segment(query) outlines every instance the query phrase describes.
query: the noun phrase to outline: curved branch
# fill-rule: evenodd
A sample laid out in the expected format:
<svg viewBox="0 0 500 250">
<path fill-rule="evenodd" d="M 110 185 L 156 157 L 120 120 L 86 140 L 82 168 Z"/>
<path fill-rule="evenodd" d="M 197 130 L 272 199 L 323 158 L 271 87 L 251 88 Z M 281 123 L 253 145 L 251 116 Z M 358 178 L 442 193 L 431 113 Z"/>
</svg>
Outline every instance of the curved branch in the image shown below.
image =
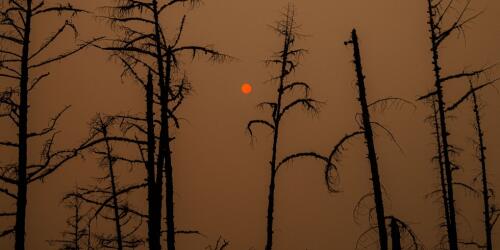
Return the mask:
<svg viewBox="0 0 500 250">
<path fill-rule="evenodd" d="M 266 126 L 273 130 L 275 129 L 274 124 L 273 126 L 270 122 L 263 120 L 251 120 L 247 125 L 247 129 L 249 132 L 251 136 L 253 136 L 252 125 L 261 124 Z"/>
</svg>

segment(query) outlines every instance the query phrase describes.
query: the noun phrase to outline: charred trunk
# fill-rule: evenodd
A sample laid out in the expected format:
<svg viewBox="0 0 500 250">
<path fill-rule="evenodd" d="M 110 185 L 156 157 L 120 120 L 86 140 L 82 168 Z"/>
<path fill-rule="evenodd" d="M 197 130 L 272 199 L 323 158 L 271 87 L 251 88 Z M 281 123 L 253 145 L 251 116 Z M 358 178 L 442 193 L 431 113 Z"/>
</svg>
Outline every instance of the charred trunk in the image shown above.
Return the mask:
<svg viewBox="0 0 500 250">
<path fill-rule="evenodd" d="M 442 152 L 444 161 L 443 163 L 446 179 L 446 187 L 448 203 L 448 210 L 449 222 L 447 226 L 448 241 L 450 250 L 458 250 L 458 242 L 456 222 L 456 215 L 454 198 L 452 165 L 450 160 L 448 136 L 450 135 L 447 129 L 444 97 L 442 87 L 441 68 L 439 64 L 439 54 L 438 47 L 439 39 L 436 33 L 437 28 L 434 19 L 435 15 L 433 5 L 431 0 L 428 0 L 428 7 L 429 23 L 432 47 L 431 46 L 433 68 L 435 79 L 435 91 L 437 98 L 439 123 L 442 146 L 443 147 Z"/>
<path fill-rule="evenodd" d="M 175 241 L 174 206 L 174 199 L 173 166 L 171 157 L 170 138 L 170 133 L 167 119 L 165 126 L 166 133 L 165 135 L 167 142 L 166 141 L 165 158 L 165 179 L 166 201 L 166 213 L 167 235 L 167 250 L 175 250 Z M 171 53 L 167 52 L 166 73 L 166 88 L 169 94 L 170 90 L 170 86 L 172 70 Z"/>
<path fill-rule="evenodd" d="M 472 93 L 473 110 L 475 117 L 475 122 L 476 132 L 478 140 L 479 146 L 478 144 L 479 158 L 481 165 L 481 179 L 482 187 L 483 209 L 483 216 L 485 234 L 486 246 L 486 250 L 492 250 L 492 236 L 491 234 L 492 230 L 492 226 L 490 222 L 490 210 L 488 180 L 487 176 L 486 159 L 486 153 L 485 155 L 486 148 L 484 144 L 484 133 L 482 129 L 480 112 L 476 93 L 471 82 L 470 88 Z"/>
<path fill-rule="evenodd" d="M 20 93 L 18 136 L 19 143 L 18 160 L 17 189 L 17 195 L 15 233 L 15 250 L 25 250 L 25 231 L 26 217 L 27 195 L 28 188 L 27 171 L 27 146 L 28 107 L 28 91 L 29 71 L 28 66 L 29 56 L 30 38 L 32 9 L 32 1 L 28 0 L 26 9 L 25 24 L 23 39 L 21 66 Z"/>
<path fill-rule="evenodd" d="M 388 250 L 388 245 L 387 230 L 385 226 L 385 219 L 381 185 L 380 180 L 377 158 L 374 142 L 367 100 L 366 99 L 366 91 L 363 72 L 357 34 L 355 29 L 353 29 L 351 40 L 354 50 L 354 61 L 357 77 L 357 83 L 359 91 L 359 96 L 358 100 L 360 104 L 362 112 L 362 121 L 365 140 L 368 152 L 368 157 L 370 164 L 372 178 L 372 183 L 378 228 L 380 249 L 383 250 Z"/>
<path fill-rule="evenodd" d="M 401 235 L 399 229 L 399 227 L 397 221 L 393 218 L 392 218 L 390 223 L 391 233 L 392 246 L 392 250 L 401 250 Z"/>
<path fill-rule="evenodd" d="M 116 235 L 117 249 L 122 250 L 123 248 L 122 231 L 121 233 L 120 215 L 118 201 L 116 183 L 115 179 L 115 175 L 113 167 L 114 162 L 112 154 L 112 150 L 108 140 L 105 140 L 106 152 L 106 156 L 108 164 L 109 177 L 111 186 L 111 192 L 113 205 L 113 209 L 115 226 Z M 104 138 L 109 138 L 108 137 L 107 132 L 107 128 L 103 128 L 103 134 Z"/>
</svg>

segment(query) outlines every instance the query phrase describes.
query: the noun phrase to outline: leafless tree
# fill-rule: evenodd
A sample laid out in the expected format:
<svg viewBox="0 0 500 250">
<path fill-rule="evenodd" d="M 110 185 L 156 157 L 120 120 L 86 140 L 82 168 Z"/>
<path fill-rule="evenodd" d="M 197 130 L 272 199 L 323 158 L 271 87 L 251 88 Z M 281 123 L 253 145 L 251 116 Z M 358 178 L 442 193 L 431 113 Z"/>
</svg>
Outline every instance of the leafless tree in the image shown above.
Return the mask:
<svg viewBox="0 0 500 250">
<path fill-rule="evenodd" d="M 270 80 L 277 82 L 276 95 L 274 100 L 260 103 L 258 107 L 270 110 L 271 114 L 270 120 L 260 119 L 250 121 L 247 126 L 248 133 L 253 137 L 253 126 L 258 125 L 262 125 L 272 131 L 273 138 L 271 158 L 269 167 L 270 171 L 270 178 L 268 196 L 266 238 L 265 250 L 271 250 L 273 246 L 273 231 L 275 194 L 277 173 L 284 165 L 296 159 L 307 157 L 317 159 L 327 163 L 327 169 L 332 169 L 331 159 L 314 152 L 304 152 L 292 154 L 285 156 L 280 160 L 278 159 L 280 139 L 279 134 L 284 119 L 289 112 L 297 108 L 302 107 L 308 112 L 317 113 L 320 102 L 310 97 L 310 87 L 308 83 L 290 81 L 289 78 L 299 64 L 298 60 L 307 50 L 295 48 L 295 42 L 299 36 L 298 31 L 298 25 L 295 18 L 295 10 L 293 5 L 289 4 L 282 20 L 278 21 L 273 28 L 283 40 L 283 44 L 280 50 L 274 54 L 272 58 L 266 61 L 266 65 L 276 65 L 280 68 L 278 75 Z M 296 89 L 301 90 L 301 97 L 294 97 L 293 92 L 291 92 Z M 329 176 L 326 180 L 330 181 Z"/>
<path fill-rule="evenodd" d="M 86 188 L 79 188 L 74 192 L 66 195 L 66 197 L 75 197 L 88 204 L 88 206 L 93 208 L 89 215 L 90 223 L 95 222 L 100 218 L 113 223 L 115 230 L 115 234 L 102 234 L 94 233 L 100 246 L 111 249 L 117 249 L 136 248 L 145 242 L 135 234 L 141 226 L 143 221 L 148 217 L 130 205 L 127 199 L 129 195 L 145 187 L 147 183 L 141 182 L 141 183 L 122 186 L 118 183 L 119 179 L 116 171 L 117 163 L 126 163 L 134 166 L 145 162 L 141 159 L 134 160 L 123 157 L 114 152 L 111 131 L 116 126 L 117 120 L 114 116 L 104 116 L 99 114 L 91 123 L 91 133 L 101 135 L 98 137 L 103 138 L 103 142 L 94 146 L 93 153 L 101 157 L 100 165 L 106 170 L 106 174 L 96 180 L 101 185 L 96 185 Z"/>
<path fill-rule="evenodd" d="M 66 207 L 73 210 L 74 214 L 68 218 L 66 222 L 69 227 L 69 230 L 62 232 L 62 239 L 58 240 L 54 240 L 48 241 L 51 245 L 55 244 L 60 246 L 59 250 L 77 250 L 84 249 L 83 244 L 84 239 L 90 237 L 87 227 L 85 225 L 85 219 L 87 215 L 82 209 L 83 201 L 77 197 L 66 197 L 63 201 L 67 203 Z"/>
<path fill-rule="evenodd" d="M 146 1 L 124 0 L 114 0 L 113 5 L 103 7 L 103 17 L 114 28 L 117 34 L 117 38 L 109 39 L 107 44 L 99 47 L 112 52 L 112 57 L 116 58 L 124 67 L 123 75 L 131 76 L 145 88 L 147 96 L 146 101 L 147 108 L 145 117 L 134 115 L 122 115 L 121 119 L 127 133 L 147 137 L 147 147 L 140 147 L 140 154 L 145 156 L 148 188 L 148 235 L 149 249 L 160 249 L 163 182 L 165 186 L 166 224 L 167 244 L 168 250 L 175 250 L 175 235 L 177 231 L 174 218 L 174 196 L 173 167 L 171 159 L 173 135 L 175 128 L 179 128 L 179 120 L 177 116 L 177 112 L 185 97 L 191 91 L 190 83 L 181 72 L 180 58 L 183 53 L 190 53 L 193 60 L 199 54 L 207 55 L 210 61 L 219 62 L 231 58 L 209 47 L 196 45 L 182 45 L 181 40 L 187 17 L 182 18 L 177 32 L 168 32 L 160 20 L 161 16 L 165 15 L 171 7 L 178 5 L 187 5 L 192 8 L 201 2 L 197 0 L 158 0 Z M 145 72 L 149 72 L 147 82 L 142 76 Z M 155 115 L 156 106 L 159 111 L 159 116 Z M 167 37 L 167 33 L 176 35 Z M 151 83 L 155 79 L 156 87 Z M 154 129 L 159 126 L 159 133 Z"/>
<path fill-rule="evenodd" d="M 357 85 L 359 90 L 358 94 L 359 94 L 358 100 L 359 100 L 362 112 L 361 111 L 362 119 L 362 127 L 368 152 L 368 158 L 370 162 L 371 172 L 372 176 L 373 194 L 375 202 L 378 227 L 380 250 L 388 250 L 388 241 L 387 230 L 385 224 L 385 213 L 383 204 L 381 183 L 380 182 L 379 170 L 376 151 L 373 137 L 372 124 L 370 120 L 370 114 L 368 108 L 368 103 L 366 97 L 366 90 L 364 81 L 365 77 L 362 70 L 362 66 L 357 34 L 355 29 L 353 29 L 350 40 L 345 43 L 350 43 L 353 45 L 354 53 L 354 61 L 357 77 Z"/>
<path fill-rule="evenodd" d="M 490 69 L 489 67 L 469 71 L 465 70 L 458 73 L 443 76 L 441 70 L 440 54 L 441 48 L 445 41 L 453 34 L 463 34 L 465 26 L 480 14 L 469 15 L 471 0 L 466 0 L 462 6 L 458 6 L 457 1 L 453 0 L 427 0 L 428 21 L 431 45 L 432 60 L 434 76 L 434 90 L 427 94 L 419 98 L 419 100 L 430 99 L 435 100 L 437 113 L 439 133 L 438 134 L 441 146 L 438 151 L 438 155 L 442 155 L 442 167 L 444 170 L 446 193 L 445 200 L 445 213 L 448 243 L 450 250 L 458 250 L 458 240 L 455 205 L 453 172 L 460 167 L 452 162 L 451 155 L 454 149 L 449 140 L 450 133 L 447 122 L 447 111 L 453 109 L 464 100 L 461 99 L 449 107 L 446 106 L 444 84 L 453 81 L 460 80 L 467 77 L 473 76 L 477 76 Z M 458 13 L 453 18 L 452 13 Z M 481 88 L 485 86 L 481 85 L 475 88 Z"/>
<path fill-rule="evenodd" d="M 408 225 L 399 219 L 393 216 L 387 216 L 384 208 L 383 197 L 383 193 L 375 144 L 374 139 L 374 127 L 380 128 L 391 136 L 392 140 L 396 142 L 391 132 L 379 123 L 371 119 L 370 114 L 370 108 L 390 102 L 394 102 L 404 104 L 412 104 L 402 98 L 391 97 L 380 99 L 371 103 L 367 102 L 367 97 L 365 81 L 362 64 L 358 38 L 355 28 L 353 29 L 350 40 L 346 41 L 345 45 L 352 44 L 353 48 L 353 55 L 355 68 L 357 79 L 358 95 L 358 99 L 361 108 L 361 112 L 356 118 L 361 130 L 355 133 L 363 133 L 368 153 L 367 157 L 370 164 L 372 187 L 372 192 L 364 196 L 357 205 L 355 211 L 365 199 L 373 196 L 374 199 L 376 219 L 376 226 L 372 226 L 361 235 L 360 240 L 366 234 L 376 229 L 378 233 L 378 242 L 381 250 L 385 250 L 389 249 L 388 235 L 386 222 L 388 221 L 391 228 L 392 249 L 402 249 L 401 240 L 402 237 L 400 229 L 404 229 L 407 235 L 411 240 L 410 249 L 419 249 L 418 241 L 415 235 Z M 371 221 L 373 209 L 369 210 L 369 220 Z"/>
<path fill-rule="evenodd" d="M 470 91 L 472 94 L 472 102 L 475 121 L 474 126 L 477 138 L 476 145 L 476 149 L 481 166 L 481 181 L 482 187 L 483 209 L 483 218 L 485 237 L 485 245 L 487 250 L 493 250 L 492 231 L 493 227 L 496 220 L 500 214 L 496 211 L 495 207 L 491 202 L 490 198 L 493 196 L 493 192 L 491 192 L 488 181 L 487 167 L 486 160 L 486 148 L 485 144 L 484 131 L 482 127 L 481 113 L 480 110 L 479 97 L 474 88 L 473 82 L 469 79 L 470 85 Z"/>
<path fill-rule="evenodd" d="M 449 211 L 446 184 L 446 179 L 444 166 L 443 159 L 443 154 L 441 150 L 442 146 L 440 133 L 439 116 L 436 99 L 435 97 L 428 100 L 431 104 L 433 113 L 425 120 L 430 123 L 434 131 L 432 134 L 436 141 L 435 145 L 437 154 L 432 160 L 433 162 L 437 162 L 437 167 L 439 174 L 439 189 L 432 192 L 425 197 L 431 197 L 435 195 L 440 194 L 440 203 L 438 198 L 437 202 L 443 206 L 444 222 L 439 226 L 444 227 L 449 224 Z"/>
<path fill-rule="evenodd" d="M 474 117 L 474 130 L 477 138 L 474 141 L 476 155 L 481 165 L 480 174 L 474 179 L 475 181 L 480 178 L 481 184 L 481 193 L 483 205 L 483 219 L 485 238 L 485 242 L 481 243 L 474 241 L 459 241 L 460 244 L 471 245 L 490 250 L 493 249 L 492 230 L 499 216 L 500 216 L 499 211 L 492 202 L 491 198 L 495 198 L 488 180 L 486 154 L 485 137 L 484 130 L 482 125 L 481 106 L 479 95 L 477 92 L 483 88 L 493 83 L 495 81 L 488 81 L 482 84 L 478 87 L 474 86 L 473 81 L 470 77 L 469 80 L 469 91 L 467 92 L 454 104 L 447 111 L 453 110 L 466 100 L 470 100 Z"/>
<path fill-rule="evenodd" d="M 16 202 L 16 211 L 9 213 L 9 217 L 15 217 L 15 226 L 0 232 L 1 237 L 15 232 L 15 250 L 24 250 L 27 195 L 29 184 L 45 178 L 78 154 L 74 149 L 60 150 L 55 150 L 56 128 L 61 115 L 70 107 L 66 107 L 49 120 L 47 127 L 39 130 L 28 128 L 29 113 L 30 107 L 29 100 L 41 82 L 49 78 L 50 73 L 45 70 L 47 66 L 53 63 L 62 61 L 87 47 L 100 38 L 79 42 L 73 49 L 54 55 L 49 55 L 49 48 L 54 47 L 64 33 L 78 34 L 76 26 L 72 22 L 74 16 L 85 11 L 75 7 L 67 1 L 54 1 L 50 2 L 42 0 L 1 0 L 0 5 L 0 26 L 4 27 L 0 33 L 0 77 L 3 81 L 0 91 L 0 119 L 13 125 L 18 129 L 17 138 L 1 138 L 0 145 L 4 150 L 17 150 L 17 161 L 1 167 L 0 178 L 2 185 L 0 192 L 11 198 Z M 63 16 L 63 23 L 51 34 L 41 42 L 39 47 L 34 47 L 33 22 L 43 22 L 44 18 L 55 15 Z M 41 158 L 40 162 L 28 157 L 28 151 L 36 151 L 33 140 L 46 140 L 41 149 Z"/>
</svg>

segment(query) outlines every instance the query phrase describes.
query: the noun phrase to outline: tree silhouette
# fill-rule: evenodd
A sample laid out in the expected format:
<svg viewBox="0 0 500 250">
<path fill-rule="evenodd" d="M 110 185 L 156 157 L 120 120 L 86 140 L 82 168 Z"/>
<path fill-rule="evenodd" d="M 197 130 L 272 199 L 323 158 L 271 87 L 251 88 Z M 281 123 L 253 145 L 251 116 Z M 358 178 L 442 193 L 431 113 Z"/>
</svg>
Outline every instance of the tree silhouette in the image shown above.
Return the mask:
<svg viewBox="0 0 500 250">
<path fill-rule="evenodd" d="M 419 246 L 416 236 L 408 225 L 399 219 L 393 216 L 387 216 L 384 209 L 382 185 L 380 180 L 378 160 L 374 139 L 374 130 L 372 125 L 380 128 L 389 134 L 395 142 L 394 138 L 388 130 L 379 123 L 371 120 L 370 113 L 370 107 L 383 104 L 389 102 L 398 102 L 404 104 L 410 103 L 400 98 L 391 97 L 380 99 L 372 103 L 368 103 L 367 98 L 365 82 L 357 33 L 356 29 L 352 29 L 350 40 L 346 41 L 344 45 L 352 44 L 353 48 L 353 61 L 355 68 L 357 79 L 358 95 L 358 99 L 361 109 L 361 113 L 356 118 L 360 126 L 360 130 L 356 134 L 363 133 L 368 153 L 367 157 L 370 164 L 372 187 L 372 192 L 361 198 L 356 207 L 359 207 L 363 200 L 371 196 L 374 198 L 377 226 L 372 226 L 360 236 L 360 240 L 367 233 L 375 229 L 378 231 L 379 245 L 381 250 L 385 250 L 389 249 L 388 233 L 386 223 L 388 221 L 391 228 L 392 249 L 402 249 L 401 240 L 402 236 L 400 231 L 402 228 L 411 239 L 411 243 L 410 247 L 417 250 Z M 372 209 L 370 209 L 369 220 L 371 216 Z M 359 117 L 362 121 L 358 121 Z"/>
<path fill-rule="evenodd" d="M 494 204 L 491 204 L 491 198 L 495 197 L 488 181 L 486 154 L 486 150 L 484 132 L 482 125 L 481 110 L 481 106 L 478 94 L 477 92 L 488 85 L 493 84 L 496 80 L 486 82 L 474 87 L 473 80 L 469 78 L 469 91 L 464 94 L 459 100 L 446 110 L 449 111 L 453 110 L 458 107 L 458 105 L 466 100 L 470 100 L 474 117 L 474 128 L 476 136 L 476 140 L 474 142 L 477 158 L 481 165 L 480 177 L 481 181 L 481 190 L 483 205 L 483 219 L 485 238 L 484 244 L 473 241 L 467 242 L 459 241 L 459 243 L 467 245 L 473 245 L 479 248 L 484 248 L 489 250 L 493 249 L 492 236 L 492 229 L 500 215 Z"/>
<path fill-rule="evenodd" d="M 436 97 L 429 101 L 432 103 L 433 114 L 426 119 L 430 122 L 434 129 L 434 132 L 432 133 L 436 140 L 436 150 L 437 154 L 433 160 L 437 160 L 439 172 L 439 181 L 440 189 L 439 189 L 441 196 L 444 213 L 445 224 L 441 225 L 444 226 L 448 225 L 450 220 L 449 217 L 449 211 L 447 194 L 446 189 L 446 179 L 444 166 L 443 161 L 443 155 L 441 150 L 442 146 L 440 132 L 439 119 L 439 115 L 437 107 Z"/>
<path fill-rule="evenodd" d="M 392 245 L 392 250 L 401 250 L 401 236 L 397 222 L 395 219 L 391 219 L 390 222 L 391 235 Z"/>
<path fill-rule="evenodd" d="M 459 98 L 459 101 L 449 107 L 446 107 L 443 84 L 448 82 L 462 79 L 467 77 L 479 75 L 492 67 L 483 68 L 478 70 L 464 71 L 454 74 L 443 76 L 441 71 L 440 54 L 440 48 L 450 35 L 463 33 L 465 25 L 476 18 L 481 13 L 469 16 L 467 14 L 471 0 L 467 0 L 461 8 L 457 6 L 456 1 L 452 0 L 441 1 L 435 0 L 427 0 L 428 21 L 431 45 L 432 61 L 434 76 L 434 90 L 418 99 L 421 100 L 432 98 L 436 100 L 436 106 L 439 131 L 438 135 L 441 146 L 438 151 L 438 155 L 442 155 L 442 166 L 444 172 L 446 187 L 446 196 L 442 197 L 446 199 L 445 206 L 445 213 L 448 243 L 450 250 L 458 250 L 458 240 L 455 205 L 453 172 L 460 167 L 453 163 L 450 154 L 455 151 L 449 140 L 450 133 L 447 122 L 446 112 L 453 109 L 464 100 Z M 445 22 L 453 9 L 457 10 L 458 16 L 454 17 L 450 24 L 446 26 Z"/>
<path fill-rule="evenodd" d="M 144 86 L 147 95 L 146 102 L 147 110 L 145 118 L 132 115 L 123 115 L 119 116 L 123 121 L 129 134 L 139 134 L 147 137 L 147 147 L 140 147 L 140 154 L 147 153 L 146 167 L 148 188 L 148 235 L 149 249 L 161 249 L 161 226 L 163 178 L 165 173 L 165 193 L 167 249 L 175 250 L 175 239 L 176 229 L 174 217 L 174 196 L 173 169 L 171 153 L 174 129 L 179 127 L 179 121 L 176 114 L 185 97 L 190 91 L 190 83 L 185 76 L 178 73 L 180 69 L 179 58 L 183 53 L 190 53 L 193 60 L 199 54 L 207 55 L 210 61 L 221 62 L 229 57 L 209 47 L 196 45 L 181 45 L 182 35 L 187 17 L 182 18 L 178 31 L 172 38 L 168 36 L 160 20 L 160 16 L 165 14 L 172 6 L 188 4 L 192 8 L 200 2 L 196 0 L 155 0 L 144 2 L 132 0 L 115 0 L 113 6 L 106 6 L 102 8 L 106 14 L 103 18 L 118 32 L 118 38 L 110 39 L 108 44 L 99 47 L 112 52 L 113 57 L 118 59 L 124 68 L 123 75 L 129 75 Z M 141 76 L 144 71 L 149 71 L 147 83 Z M 160 115 L 156 118 L 154 103 L 158 106 Z M 153 77 L 157 80 L 156 88 L 152 85 Z M 155 133 L 155 125 L 160 126 L 159 133 Z"/>
<path fill-rule="evenodd" d="M 99 245 L 105 248 L 118 249 L 135 248 L 143 244 L 143 240 L 136 236 L 136 232 L 141 227 L 143 220 L 148 217 L 128 204 L 127 198 L 130 194 L 139 190 L 145 187 L 147 183 L 141 183 L 122 186 L 118 183 L 119 179 L 115 170 L 117 163 L 122 162 L 130 164 L 134 166 L 138 164 L 144 164 L 143 160 L 133 160 L 120 156 L 113 151 L 111 131 L 118 121 L 113 115 L 105 117 L 99 114 L 91 123 L 91 132 L 94 136 L 98 133 L 100 138 L 103 138 L 103 143 L 93 146 L 93 153 L 101 157 L 100 165 L 107 171 L 104 176 L 97 179 L 99 185 L 92 186 L 87 188 L 79 188 L 74 192 L 66 195 L 67 199 L 74 197 L 88 204 L 94 210 L 89 212 L 89 223 L 97 222 L 97 219 L 102 218 L 106 221 L 110 221 L 114 224 L 115 234 L 102 234 L 94 233 L 98 241 Z M 98 149 L 100 145 L 104 149 Z"/>
<path fill-rule="evenodd" d="M 84 238 L 90 238 L 89 232 L 85 225 L 85 219 L 87 215 L 82 210 L 83 201 L 75 196 L 73 197 L 66 197 L 62 200 L 67 203 L 66 207 L 73 210 L 74 214 L 67 219 L 66 223 L 70 228 L 66 231 L 62 232 L 62 239 L 58 240 L 52 240 L 48 242 L 52 245 L 55 244 L 60 245 L 60 250 L 77 250 L 84 249 L 83 244 Z"/>
<path fill-rule="evenodd" d="M 37 130 L 28 127 L 30 104 L 30 98 L 41 82 L 49 77 L 50 73 L 44 70 L 47 66 L 71 56 L 87 47 L 100 38 L 95 38 L 89 41 L 80 42 L 74 49 L 58 54 L 46 56 L 49 48 L 54 47 L 62 35 L 69 32 L 77 35 L 77 29 L 72 20 L 74 16 L 85 11 L 72 6 L 68 1 L 55 1 L 48 3 L 42 0 L 11 0 L 2 2 L 0 9 L 0 23 L 5 29 L 0 30 L 0 78 L 5 80 L 5 84 L 0 93 L 0 118 L 14 125 L 18 131 L 16 139 L 1 139 L 0 146 L 12 150 L 17 150 L 17 161 L 1 167 L 0 180 L 5 186 L 0 188 L 0 192 L 16 201 L 16 212 L 9 213 L 9 217 L 15 217 L 15 226 L 0 232 L 1 237 L 15 232 L 15 250 L 24 250 L 27 197 L 29 184 L 45 178 L 78 154 L 78 149 L 55 150 L 56 126 L 61 116 L 70 107 L 68 106 L 51 118 L 47 127 Z M 65 16 L 63 24 L 56 28 L 54 32 L 41 42 L 39 47 L 34 47 L 33 26 L 34 22 L 43 22 L 44 17 L 59 15 Z M 46 140 L 41 149 L 42 158 L 40 163 L 28 156 L 28 151 L 33 152 L 36 148 L 31 142 L 36 140 Z"/>
<path fill-rule="evenodd" d="M 383 204 L 381 183 L 380 182 L 379 170 L 373 136 L 372 125 L 368 108 L 368 103 L 366 97 L 366 90 L 364 81 L 365 77 L 363 73 L 360 53 L 357 35 L 355 29 L 352 30 L 351 39 L 345 44 L 350 43 L 353 45 L 354 55 L 354 62 L 356 70 L 358 91 L 359 95 L 358 99 L 362 110 L 362 129 L 364 133 L 365 141 L 367 147 L 372 177 L 373 193 L 376 207 L 376 211 L 378 227 L 380 249 L 384 250 L 388 250 L 388 241 L 387 230 L 385 226 L 385 213 Z"/>
<path fill-rule="evenodd" d="M 290 162 L 296 159 L 303 158 L 312 158 L 327 162 L 327 169 L 332 169 L 331 158 L 326 157 L 314 152 L 304 152 L 287 155 L 278 161 L 279 145 L 280 140 L 279 135 L 283 120 L 289 112 L 301 106 L 308 112 L 317 113 L 320 102 L 310 97 L 310 86 L 304 82 L 297 82 L 289 81 L 289 77 L 295 70 L 298 65 L 298 60 L 307 50 L 294 48 L 298 33 L 298 25 L 295 19 L 295 9 L 293 5 L 289 4 L 285 11 L 283 19 L 277 22 L 273 28 L 283 40 L 283 45 L 280 51 L 276 52 L 271 59 L 266 60 L 266 65 L 277 65 L 279 68 L 279 74 L 270 80 L 278 82 L 276 90 L 276 95 L 273 101 L 259 103 L 258 107 L 270 109 L 271 113 L 271 120 L 259 119 L 250 121 L 247 125 L 247 129 L 252 137 L 253 133 L 252 127 L 256 125 L 262 125 L 272 130 L 273 136 L 272 150 L 270 163 L 270 178 L 268 196 L 266 236 L 266 241 L 265 250 L 271 250 L 273 245 L 273 230 L 276 182 L 277 174 L 281 167 Z M 292 94 L 294 89 L 298 89 L 302 90 L 300 97 L 295 98 Z M 291 99 L 287 103 L 285 99 Z M 328 176 L 326 181 L 330 181 Z"/>
<path fill-rule="evenodd" d="M 483 209 L 483 218 L 485 237 L 485 245 L 487 250 L 493 250 L 492 235 L 492 231 L 494 223 L 493 215 L 495 212 L 495 207 L 490 203 L 490 199 L 493 194 L 489 187 L 487 171 L 486 160 L 486 150 L 484 138 L 484 134 L 481 122 L 481 116 L 479 102 L 478 97 L 474 89 L 473 82 L 469 79 L 470 85 L 470 91 L 472 94 L 472 102 L 475 121 L 474 126 L 477 138 L 476 144 L 476 148 L 478 155 L 479 160 L 481 164 L 481 179 L 482 187 Z"/>
</svg>

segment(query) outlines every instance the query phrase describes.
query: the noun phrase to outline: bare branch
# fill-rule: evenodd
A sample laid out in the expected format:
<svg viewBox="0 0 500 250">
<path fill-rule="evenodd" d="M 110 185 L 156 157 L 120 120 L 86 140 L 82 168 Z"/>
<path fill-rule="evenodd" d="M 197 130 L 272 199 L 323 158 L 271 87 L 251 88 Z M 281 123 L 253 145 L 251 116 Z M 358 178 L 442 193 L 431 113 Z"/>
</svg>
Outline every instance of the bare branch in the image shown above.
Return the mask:
<svg viewBox="0 0 500 250">
<path fill-rule="evenodd" d="M 324 161 L 327 164 L 332 164 L 327 157 L 321 155 L 315 152 L 300 152 L 302 153 L 298 153 L 287 156 L 280 161 L 277 165 L 276 167 L 276 171 L 278 171 L 282 165 L 284 165 L 294 160 L 304 158 L 310 158 Z"/>
<path fill-rule="evenodd" d="M 247 125 L 247 129 L 249 132 L 251 136 L 253 136 L 253 132 L 251 128 L 252 126 L 253 125 L 260 124 L 264 125 L 268 127 L 272 130 L 274 130 L 275 129 L 274 124 L 273 126 L 270 122 L 263 120 L 251 120 Z"/>
<path fill-rule="evenodd" d="M 29 66 L 29 68 L 35 68 L 48 64 L 55 62 L 60 61 L 84 49 L 90 45 L 91 45 L 97 41 L 102 39 L 104 37 L 99 37 L 93 39 L 89 41 L 87 41 L 81 44 L 76 48 L 72 50 L 58 55 L 41 62 Z"/>
<path fill-rule="evenodd" d="M 3 193 L 8 196 L 14 199 L 17 199 L 17 195 L 14 194 L 7 189 L 5 188 L 0 188 L 0 193 Z"/>
<path fill-rule="evenodd" d="M 289 110 L 298 105 L 302 105 L 306 110 L 307 111 L 311 111 L 314 113 L 318 113 L 319 111 L 318 104 L 319 106 L 320 102 L 314 99 L 310 98 L 300 98 L 298 99 L 297 99 L 285 106 L 281 111 L 279 115 L 279 117 L 281 117 Z"/>
<path fill-rule="evenodd" d="M 494 83 L 498 80 L 500 79 L 500 78 L 498 78 L 491 81 L 489 81 L 478 86 L 472 88 L 468 91 L 460 98 L 454 103 L 445 110 L 447 112 L 451 111 L 457 108 L 457 107 L 471 96 L 473 92 L 475 92 L 485 87 Z"/>
</svg>

